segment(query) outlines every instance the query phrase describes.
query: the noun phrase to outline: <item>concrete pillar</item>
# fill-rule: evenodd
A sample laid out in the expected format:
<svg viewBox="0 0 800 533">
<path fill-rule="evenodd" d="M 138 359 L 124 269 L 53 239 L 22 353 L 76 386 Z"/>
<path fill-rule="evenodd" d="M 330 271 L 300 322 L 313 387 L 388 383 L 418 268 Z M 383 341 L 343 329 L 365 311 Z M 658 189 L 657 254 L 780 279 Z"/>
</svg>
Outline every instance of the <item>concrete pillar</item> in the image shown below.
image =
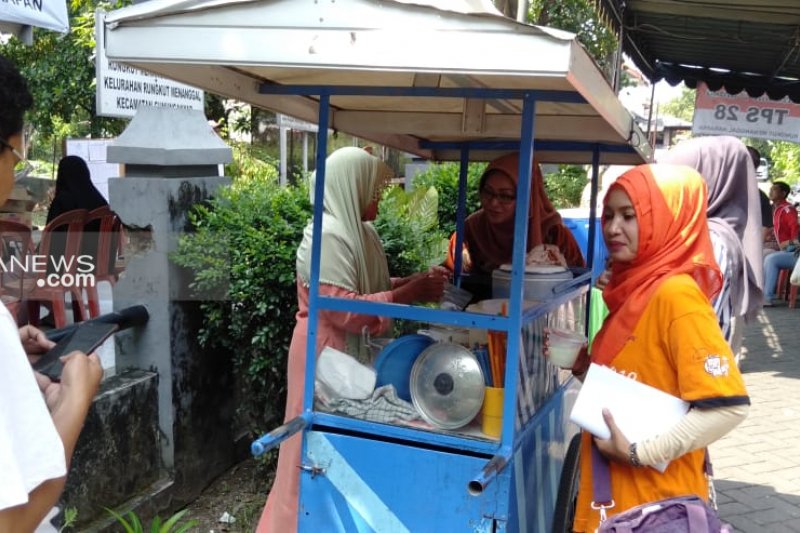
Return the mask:
<svg viewBox="0 0 800 533">
<path fill-rule="evenodd" d="M 232 161 L 232 151 L 214 132 L 201 112 L 181 109 L 141 108 L 123 133 L 107 150 L 108 162 L 125 164 L 125 177 L 109 179 L 110 204 L 126 225 L 152 231 L 148 239 L 146 231 L 133 232 L 142 249 L 130 255 L 124 275 L 113 289 L 115 311 L 139 303 L 149 309 L 150 318 L 147 327 L 117 334 L 117 373 L 131 368 L 156 371 L 158 375 L 158 414 L 161 437 L 161 461 L 179 485 L 203 482 L 196 477 L 216 475 L 230 464 L 233 452 L 230 430 L 233 407 L 233 382 L 230 358 L 204 352 L 197 342 L 197 329 L 202 322 L 198 302 L 188 297 L 189 274 L 169 260 L 169 254 L 177 249 L 178 238 L 187 226 L 187 214 L 193 205 L 212 196 L 217 188 L 230 182 L 229 178 L 218 176 L 218 165 Z"/>
</svg>

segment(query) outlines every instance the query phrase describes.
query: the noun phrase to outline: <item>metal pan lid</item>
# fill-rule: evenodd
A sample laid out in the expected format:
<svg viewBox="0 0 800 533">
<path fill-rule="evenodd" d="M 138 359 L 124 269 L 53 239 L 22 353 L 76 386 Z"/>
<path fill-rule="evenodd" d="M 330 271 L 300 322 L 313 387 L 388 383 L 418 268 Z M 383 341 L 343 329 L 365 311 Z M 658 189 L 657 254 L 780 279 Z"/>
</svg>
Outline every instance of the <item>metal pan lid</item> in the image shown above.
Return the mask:
<svg viewBox="0 0 800 533">
<path fill-rule="evenodd" d="M 484 377 L 477 359 L 470 350 L 458 344 L 445 342 L 441 342 L 432 345 L 424 350 L 416 360 L 411 372 L 410 386 L 412 402 L 424 419 L 433 425 L 443 429 L 456 429 L 468 424 L 477 414 L 482 406 L 485 389 Z"/>
</svg>

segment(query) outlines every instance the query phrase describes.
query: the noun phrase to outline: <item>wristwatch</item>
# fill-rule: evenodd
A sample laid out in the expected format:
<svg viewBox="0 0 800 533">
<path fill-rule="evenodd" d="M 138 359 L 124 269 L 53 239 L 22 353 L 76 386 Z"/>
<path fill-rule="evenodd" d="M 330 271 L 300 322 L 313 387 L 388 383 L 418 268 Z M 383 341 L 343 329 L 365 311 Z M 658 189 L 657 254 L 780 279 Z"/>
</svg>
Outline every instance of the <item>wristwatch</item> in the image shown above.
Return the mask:
<svg viewBox="0 0 800 533">
<path fill-rule="evenodd" d="M 639 459 L 637 452 L 637 443 L 631 443 L 629 447 L 628 454 L 629 462 L 635 467 L 641 467 L 642 465 Z"/>
</svg>

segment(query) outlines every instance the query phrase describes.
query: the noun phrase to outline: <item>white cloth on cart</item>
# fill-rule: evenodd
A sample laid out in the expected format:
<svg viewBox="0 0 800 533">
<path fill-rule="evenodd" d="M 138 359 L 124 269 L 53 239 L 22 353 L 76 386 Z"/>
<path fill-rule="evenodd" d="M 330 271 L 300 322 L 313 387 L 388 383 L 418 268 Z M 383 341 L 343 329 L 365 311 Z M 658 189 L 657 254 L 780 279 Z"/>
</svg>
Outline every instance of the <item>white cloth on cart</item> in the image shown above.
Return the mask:
<svg viewBox="0 0 800 533">
<path fill-rule="evenodd" d="M 362 400 L 340 399 L 324 402 L 318 398 L 320 407 L 327 411 L 365 420 L 384 423 L 403 421 L 411 421 L 420 418 L 418 411 L 412 404 L 399 398 L 394 385 L 386 385 L 375 389 L 370 397 Z"/>
</svg>

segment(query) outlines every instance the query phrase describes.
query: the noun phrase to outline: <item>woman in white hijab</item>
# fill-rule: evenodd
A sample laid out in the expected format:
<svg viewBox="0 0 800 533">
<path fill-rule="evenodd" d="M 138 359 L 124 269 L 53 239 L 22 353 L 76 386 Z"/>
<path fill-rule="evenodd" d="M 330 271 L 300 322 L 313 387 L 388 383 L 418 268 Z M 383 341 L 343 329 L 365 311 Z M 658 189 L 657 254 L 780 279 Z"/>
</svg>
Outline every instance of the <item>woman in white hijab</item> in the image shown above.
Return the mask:
<svg viewBox="0 0 800 533">
<path fill-rule="evenodd" d="M 320 295 L 380 302 L 405 303 L 440 300 L 449 274 L 446 269 L 435 267 L 429 271 L 400 279 L 391 279 L 381 241 L 371 222 L 376 216 L 380 194 L 392 176 L 390 168 L 362 148 L 346 147 L 335 151 L 327 158 L 324 194 L 319 289 Z M 299 309 L 288 358 L 285 422 L 301 414 L 306 352 L 312 233 L 312 223 L 308 224 L 297 252 L 297 285 Z M 301 435 L 296 435 L 281 444 L 276 477 L 256 532 L 292 533 L 297 527 Z M 342 312 L 321 311 L 318 318 L 316 354 L 328 346 L 364 360 L 361 333 L 365 327 L 375 336 L 390 327 L 390 318 Z M 315 179 L 311 178 L 311 197 L 313 201 Z"/>
<path fill-rule="evenodd" d="M 714 248 L 715 257 L 723 275 L 723 287 L 712 303 L 719 320 L 720 326 L 738 363 L 741 349 L 743 325 L 752 321 L 761 308 L 763 299 L 762 282 L 762 248 L 760 206 L 756 175 L 747 147 L 736 138 L 727 136 L 713 137 L 700 137 L 683 142 L 671 150 L 660 162 L 687 165 L 698 171 L 706 181 L 708 188 L 708 205 L 707 212 L 710 234 Z"/>
</svg>

